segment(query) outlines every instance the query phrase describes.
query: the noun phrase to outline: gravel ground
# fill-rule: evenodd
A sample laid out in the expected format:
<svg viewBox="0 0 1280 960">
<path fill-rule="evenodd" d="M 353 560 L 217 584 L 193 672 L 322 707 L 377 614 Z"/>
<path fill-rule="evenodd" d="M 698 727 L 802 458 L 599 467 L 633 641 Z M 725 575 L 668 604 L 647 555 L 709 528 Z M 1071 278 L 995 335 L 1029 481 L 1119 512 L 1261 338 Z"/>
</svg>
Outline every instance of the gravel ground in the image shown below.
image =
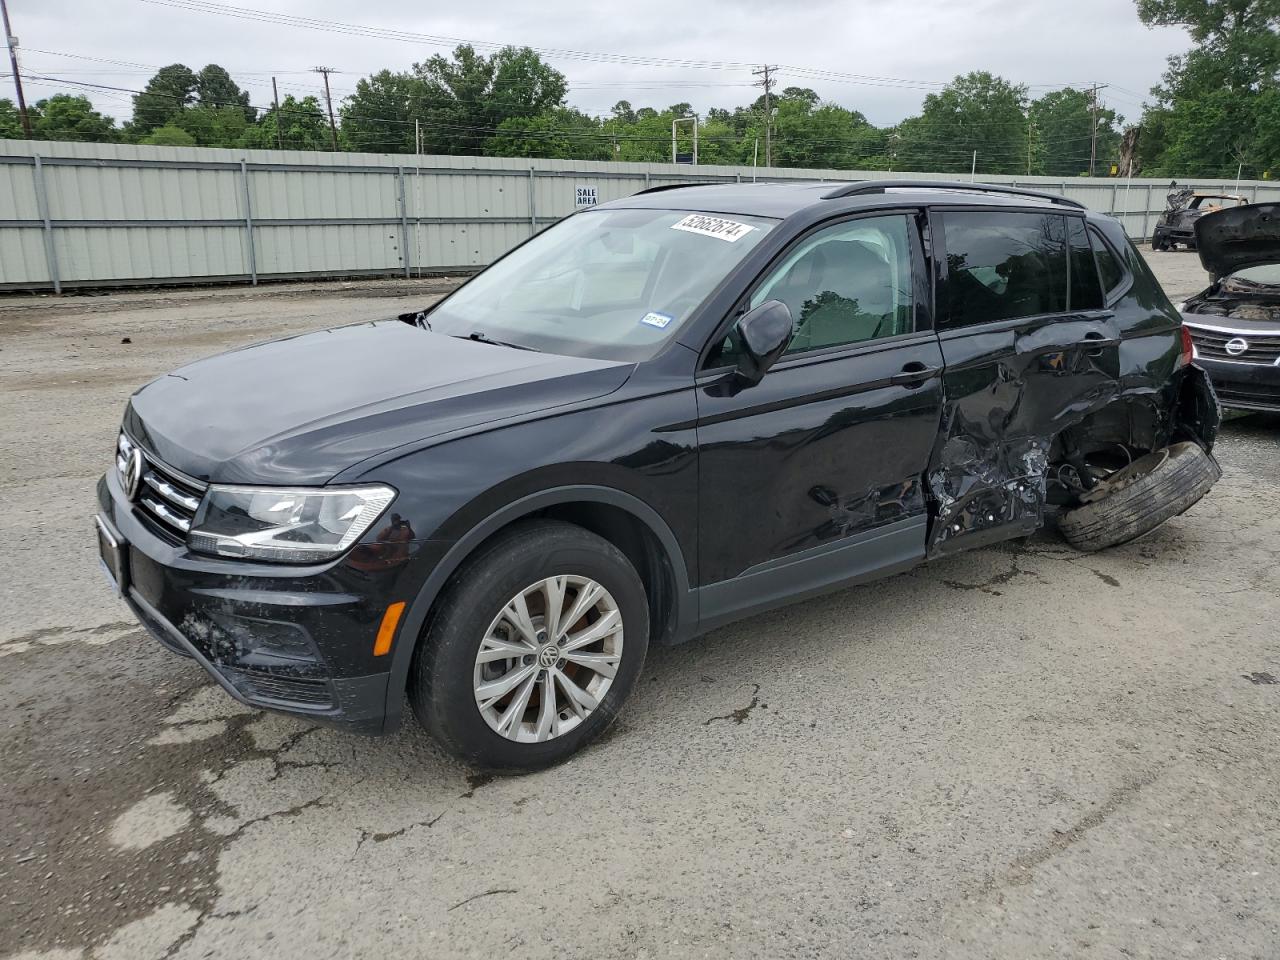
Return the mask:
<svg viewBox="0 0 1280 960">
<path fill-rule="evenodd" d="M 192 665 L 150 642 L 101 582 L 90 532 L 94 482 L 108 461 L 124 400 L 136 385 L 193 357 L 268 337 L 394 313 L 432 299 L 446 284 L 383 282 L 0 301 L 0 546 L 6 573 L 0 594 L 0 957 L 54 958 L 601 957 L 1274 957 L 1280 932 L 1280 793 L 1275 762 L 1280 678 L 1280 418 L 1248 417 L 1226 424 L 1219 449 L 1226 476 L 1202 503 L 1138 543 L 1086 557 L 1047 537 L 953 557 L 902 576 L 751 619 L 679 648 L 654 651 L 633 701 L 607 738 L 558 769 L 520 778 L 485 780 L 447 759 L 412 725 L 387 740 L 365 740 L 238 707 Z M 1150 257 L 1175 301 L 1204 285 L 1195 256 L 1174 252 Z"/>
</svg>

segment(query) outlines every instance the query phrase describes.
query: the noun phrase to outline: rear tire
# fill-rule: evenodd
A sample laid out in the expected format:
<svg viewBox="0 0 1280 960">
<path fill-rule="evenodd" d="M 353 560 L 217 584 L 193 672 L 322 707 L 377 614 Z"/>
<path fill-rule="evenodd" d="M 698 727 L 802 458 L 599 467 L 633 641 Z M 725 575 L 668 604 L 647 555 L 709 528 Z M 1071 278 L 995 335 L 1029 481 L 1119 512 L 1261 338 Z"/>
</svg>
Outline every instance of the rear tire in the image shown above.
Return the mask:
<svg viewBox="0 0 1280 960">
<path fill-rule="evenodd" d="M 1167 520 L 1182 513 L 1199 500 L 1221 476 L 1221 469 L 1213 458 L 1194 442 L 1182 442 L 1144 456 L 1100 483 L 1085 496 L 1091 499 L 1080 507 L 1061 513 L 1058 522 L 1059 529 L 1069 544 L 1082 551 L 1091 552 L 1131 541 L 1149 532 Z"/>
<path fill-rule="evenodd" d="M 414 713 L 425 728 L 447 751 L 473 767 L 497 771 L 535 770 L 561 762 L 604 731 L 615 718 L 642 670 L 649 634 L 648 605 L 643 583 L 626 557 L 613 544 L 579 526 L 555 521 L 535 521 L 519 524 L 487 544 L 455 573 L 428 625 L 411 669 L 408 693 Z M 591 627 L 609 628 L 607 639 L 574 648 Z M 519 679 L 510 692 L 489 702 L 495 687 Z M 574 603 L 601 598 L 577 616 Z M 557 636 L 563 651 L 556 662 Z M 616 614 L 621 626 L 610 629 Z M 574 620 L 556 626 L 573 614 Z"/>
</svg>

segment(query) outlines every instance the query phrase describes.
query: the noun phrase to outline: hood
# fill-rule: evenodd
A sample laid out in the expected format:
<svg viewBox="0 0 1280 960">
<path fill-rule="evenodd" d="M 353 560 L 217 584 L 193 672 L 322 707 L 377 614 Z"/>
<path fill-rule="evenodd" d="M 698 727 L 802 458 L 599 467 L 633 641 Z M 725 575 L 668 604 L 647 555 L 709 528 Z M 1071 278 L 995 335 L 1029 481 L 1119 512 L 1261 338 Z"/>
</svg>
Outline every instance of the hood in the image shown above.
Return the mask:
<svg viewBox="0 0 1280 960">
<path fill-rule="evenodd" d="M 603 396 L 623 385 L 634 365 L 541 353 L 435 334 L 395 319 L 336 328 L 252 346 L 189 364 L 145 386 L 132 397 L 125 419 L 125 428 L 164 462 L 196 478 L 223 483 L 320 484 L 372 455 L 452 431 Z"/>
<path fill-rule="evenodd" d="M 1270 264 L 1280 263 L 1280 203 L 1260 203 L 1229 208 L 1207 214 L 1196 221 L 1194 226 L 1200 261 L 1215 281 L 1245 268 Z"/>
</svg>

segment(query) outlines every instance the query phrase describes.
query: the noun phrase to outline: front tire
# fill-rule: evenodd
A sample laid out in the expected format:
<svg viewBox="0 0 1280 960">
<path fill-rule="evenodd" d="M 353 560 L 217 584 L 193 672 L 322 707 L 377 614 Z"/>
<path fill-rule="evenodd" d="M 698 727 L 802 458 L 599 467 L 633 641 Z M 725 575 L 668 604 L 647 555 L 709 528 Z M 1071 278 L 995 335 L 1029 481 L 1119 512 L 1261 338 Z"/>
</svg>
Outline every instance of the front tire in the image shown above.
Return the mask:
<svg viewBox="0 0 1280 960">
<path fill-rule="evenodd" d="M 415 716 L 446 750 L 472 766 L 499 771 L 533 770 L 561 762 L 604 731 L 616 716 L 640 674 L 646 653 L 649 630 L 647 599 L 642 582 L 625 555 L 610 542 L 576 525 L 553 521 L 522 523 L 484 546 L 452 577 L 416 653 L 408 690 Z"/>
</svg>

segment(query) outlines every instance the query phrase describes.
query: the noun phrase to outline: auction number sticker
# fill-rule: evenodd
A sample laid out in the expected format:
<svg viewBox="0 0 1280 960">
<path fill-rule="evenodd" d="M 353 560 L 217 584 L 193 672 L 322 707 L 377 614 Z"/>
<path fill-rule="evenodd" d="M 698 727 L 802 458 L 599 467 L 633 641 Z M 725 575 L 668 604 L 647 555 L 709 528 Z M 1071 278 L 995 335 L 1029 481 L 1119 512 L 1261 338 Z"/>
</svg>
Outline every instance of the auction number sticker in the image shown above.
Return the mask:
<svg viewBox="0 0 1280 960">
<path fill-rule="evenodd" d="M 756 228 L 750 225 L 731 220 L 700 214 L 691 215 L 672 225 L 672 229 L 708 236 L 729 242 L 735 242 Z"/>
</svg>

